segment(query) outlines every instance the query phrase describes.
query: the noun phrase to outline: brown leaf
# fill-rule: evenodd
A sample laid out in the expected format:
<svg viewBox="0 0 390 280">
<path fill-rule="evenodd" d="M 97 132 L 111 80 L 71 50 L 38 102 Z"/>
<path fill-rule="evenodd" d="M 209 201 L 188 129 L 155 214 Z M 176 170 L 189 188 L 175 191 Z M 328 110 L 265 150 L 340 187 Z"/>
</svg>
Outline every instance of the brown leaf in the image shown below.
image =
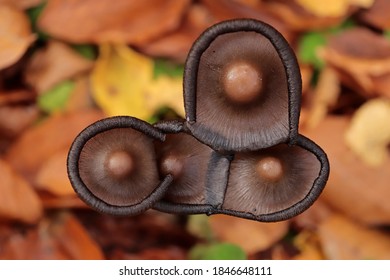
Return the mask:
<svg viewBox="0 0 390 280">
<path fill-rule="evenodd" d="M 3 253 L 0 258 L 5 259 L 49 259 L 58 260 L 73 259 L 77 260 L 92 259 L 103 259 L 103 254 L 95 241 L 93 241 L 78 220 L 68 213 L 61 213 L 45 219 L 40 222 L 37 227 L 27 230 L 26 235 L 16 231 L 7 241 L 3 247 Z"/>
<path fill-rule="evenodd" d="M 308 114 L 306 121 L 303 125 L 307 125 L 309 129 L 316 126 L 321 120 L 325 118 L 328 112 L 329 108 L 335 105 L 337 101 L 340 94 L 340 84 L 338 76 L 335 70 L 329 67 L 325 67 L 319 75 L 319 79 L 313 94 Z"/>
<path fill-rule="evenodd" d="M 30 103 L 34 101 L 35 101 L 35 97 L 34 93 L 28 90 L 24 89 L 19 89 L 21 90 L 4 91 L 0 91 L 0 106 L 15 105 L 22 103 Z"/>
<path fill-rule="evenodd" d="M 292 30 L 299 32 L 311 30 L 321 29 L 334 26 L 339 24 L 343 22 L 348 15 L 336 16 L 326 16 L 320 17 L 306 10 L 300 5 L 295 1 L 275 0 L 277 1 L 268 1 L 266 4 L 266 8 L 270 13 L 276 17 Z"/>
<path fill-rule="evenodd" d="M 200 34 L 215 21 L 215 20 L 207 9 L 203 5 L 197 4 L 193 4 L 188 10 L 184 17 L 183 22 L 178 29 L 147 44 L 140 45 L 140 49 L 146 54 L 157 57 L 168 57 L 180 62 L 184 62 L 189 50 L 193 43 Z"/>
<path fill-rule="evenodd" d="M 36 121 L 39 115 L 39 111 L 35 104 L 30 105 L 16 106 L 0 106 L 0 135 L 1 133 L 0 139 L 4 136 L 8 138 L 12 138 L 17 136 L 21 133 Z"/>
<path fill-rule="evenodd" d="M 18 9 L 11 6 L 5 5 L 0 3 L 0 69 L 10 66 L 19 60 L 26 51 L 30 45 L 35 40 L 35 36 L 31 32 L 30 23 L 28 18 L 26 14 Z"/>
<path fill-rule="evenodd" d="M 158 0 L 142 1 L 135 1 L 119 0 L 115 1 L 107 0 L 102 0 L 98 1 L 92 0 L 77 1 L 73 0 L 54 0 L 49 2 L 39 18 L 38 25 L 41 29 L 55 37 L 74 43 L 98 43 L 107 42 L 144 44 L 155 38 L 159 37 L 163 34 L 178 28 L 183 13 L 190 1 L 188 0 L 172 0 L 162 1 Z"/>
<path fill-rule="evenodd" d="M 273 15 L 267 12 L 260 3 L 253 7 L 253 6 L 238 2 L 229 0 L 200 0 L 210 11 L 213 16 L 219 21 L 231 19 L 244 18 L 251 18 L 263 21 L 271 25 L 275 28 L 289 41 L 292 39 L 292 34 L 284 24 L 277 18 Z"/>
<path fill-rule="evenodd" d="M 328 117 L 315 128 L 310 130 L 304 130 L 303 134 L 307 136 L 320 145 L 328 155 L 331 170 L 328 182 L 322 195 L 323 199 L 331 206 L 345 214 L 363 223 L 370 224 L 386 224 L 390 223 L 390 205 L 388 201 L 390 194 L 389 181 L 390 183 L 390 157 L 379 167 L 370 167 L 365 164 L 350 150 L 347 147 L 344 140 L 344 136 L 350 120 L 346 117 Z"/>
<path fill-rule="evenodd" d="M 35 223 L 42 215 L 43 209 L 40 200 L 30 184 L 27 182 L 9 166 L 7 162 L 0 160 L 0 172 L 1 176 L 0 191 L 1 194 L 0 199 L 0 219 L 13 220 L 13 219 L 28 223 Z"/>
<path fill-rule="evenodd" d="M 92 99 L 91 95 L 91 91 L 89 77 L 90 76 L 84 75 L 81 76 L 76 78 L 75 81 L 75 85 L 74 89 L 71 93 L 66 104 L 65 109 L 66 112 L 73 112 L 87 110 L 91 109 L 94 105 L 93 99 Z"/>
<path fill-rule="evenodd" d="M 37 174 L 35 184 L 38 190 L 44 190 L 48 192 L 58 196 L 67 196 L 76 195 L 71 185 L 67 175 L 66 164 L 67 159 L 68 149 L 64 149 L 55 153 L 48 158 L 42 165 L 40 169 Z"/>
<path fill-rule="evenodd" d="M 246 252 L 250 254 L 266 249 L 279 240 L 288 232 L 288 222 L 268 223 L 261 223 L 254 221 L 223 215 L 214 215 L 209 218 L 210 225 L 213 232 L 220 241 L 227 242 L 238 245 Z"/>
<path fill-rule="evenodd" d="M 334 215 L 324 222 L 319 228 L 319 235 L 321 243 L 325 256 L 329 259 L 352 259 L 369 260 L 384 259 L 388 260 L 390 257 L 390 238 L 388 234 L 385 234 L 377 230 L 368 228 L 353 222 L 340 215 Z"/>
<path fill-rule="evenodd" d="M 311 207 L 299 215 L 293 218 L 292 221 L 294 225 L 295 226 L 300 229 L 311 230 L 316 230 L 319 224 L 324 220 L 330 216 L 333 212 L 327 204 L 323 201 L 322 197 L 319 198 Z"/>
<path fill-rule="evenodd" d="M 11 5 L 18 8 L 19 9 L 26 9 L 37 6 L 42 3 L 43 0 L 0 0 L 0 5 L 2 4 L 6 4 Z"/>
<path fill-rule="evenodd" d="M 390 16 L 389 18 L 390 10 L 390 2 L 387 0 L 375 0 L 374 4 L 368 9 L 363 9 L 357 14 L 357 18 L 365 23 L 366 23 L 374 27 L 382 30 L 386 30 L 390 29 Z"/>
<path fill-rule="evenodd" d="M 60 82 L 76 76 L 81 73 L 85 72 L 92 68 L 93 62 L 76 53 L 75 51 L 65 44 L 57 41 L 49 41 L 47 48 L 36 51 L 34 55 L 29 63 L 25 74 L 25 78 L 28 84 L 32 86 L 39 94 L 49 89 Z"/>
<path fill-rule="evenodd" d="M 390 96 L 390 83 L 382 83 L 377 88 L 376 79 L 390 78 L 390 41 L 386 40 L 384 37 L 364 28 L 354 28 L 331 37 L 327 46 L 320 53 L 323 59 L 332 67 L 336 69 L 343 84 L 347 85 L 361 94 L 369 97 L 379 95 Z M 371 42 L 368 44 L 361 44 L 361 42 Z"/>
<path fill-rule="evenodd" d="M 78 133 L 88 125 L 97 120 L 103 118 L 102 112 L 93 110 L 83 112 L 53 115 L 43 122 L 27 131 L 10 147 L 5 156 L 12 166 L 27 178 L 30 182 L 34 182 L 36 173 L 41 167 L 43 163 L 47 160 L 55 153 L 61 150 L 69 148 L 72 142 Z"/>
</svg>

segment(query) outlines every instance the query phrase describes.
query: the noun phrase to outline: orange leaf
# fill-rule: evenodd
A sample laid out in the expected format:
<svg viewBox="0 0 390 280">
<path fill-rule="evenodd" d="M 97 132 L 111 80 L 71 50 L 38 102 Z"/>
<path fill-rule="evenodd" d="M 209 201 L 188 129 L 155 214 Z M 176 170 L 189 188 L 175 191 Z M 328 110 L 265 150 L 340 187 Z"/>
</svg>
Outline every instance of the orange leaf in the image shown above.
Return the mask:
<svg viewBox="0 0 390 280">
<path fill-rule="evenodd" d="M 190 2 L 189 0 L 170 0 L 162 1 L 158 0 L 140 1 L 116 0 L 118 1 L 106 0 L 85 0 L 81 1 L 67 0 L 53 0 L 48 2 L 38 21 L 38 25 L 41 29 L 55 37 L 74 43 L 85 43 L 89 42 L 100 43 L 104 42 L 127 43 L 146 43 L 152 39 L 160 36 L 164 33 L 175 29 L 179 26 L 183 12 Z"/>
<path fill-rule="evenodd" d="M 88 125 L 104 117 L 101 112 L 93 110 L 80 112 L 74 113 L 53 115 L 38 125 L 25 132 L 8 150 L 5 156 L 12 166 L 27 178 L 30 182 L 34 182 L 36 173 L 41 167 L 43 163 L 47 160 L 55 153 L 64 149 L 69 149 L 72 142 L 78 133 Z"/>
<path fill-rule="evenodd" d="M 36 179 L 36 184 L 38 189 L 47 191 L 55 195 L 60 196 L 65 196 L 76 195 L 71 185 L 67 175 L 66 164 L 67 159 L 68 149 L 65 149 L 55 153 L 44 162 L 42 166 L 38 172 Z"/>
<path fill-rule="evenodd" d="M 29 63 L 25 75 L 26 80 L 39 94 L 50 89 L 50 88 L 59 83 L 75 76 L 92 68 L 93 63 L 89 60 L 76 53 L 75 51 L 65 44 L 57 41 L 49 41 L 47 47 L 36 52 Z"/>
<path fill-rule="evenodd" d="M 22 56 L 33 41 L 35 40 L 35 36 L 32 34 L 28 17 L 21 11 L 11 6 L 0 4 L 0 69 L 5 68 L 17 62 Z"/>
<path fill-rule="evenodd" d="M 342 216 L 334 215 L 319 226 L 319 235 L 322 247 L 326 257 L 330 259 L 358 259 L 362 260 L 383 259 L 389 260 L 390 256 L 390 236 L 377 230 L 366 228 L 349 220 Z"/>
<path fill-rule="evenodd" d="M 214 215 L 209 218 L 210 225 L 213 232 L 220 241 L 227 242 L 240 246 L 243 250 L 249 254 L 255 253 L 266 249 L 279 240 L 288 232 L 288 222 L 268 223 L 261 223 L 254 221 L 223 215 Z"/>
<path fill-rule="evenodd" d="M 32 186 L 21 177 L 9 166 L 7 162 L 0 160 L 0 172 L 1 176 L 0 191 L 1 194 L 0 199 L 0 218 L 5 219 L 15 219 L 23 222 L 34 223 L 42 216 L 43 209 L 40 201 L 37 195 L 32 188 Z"/>
</svg>

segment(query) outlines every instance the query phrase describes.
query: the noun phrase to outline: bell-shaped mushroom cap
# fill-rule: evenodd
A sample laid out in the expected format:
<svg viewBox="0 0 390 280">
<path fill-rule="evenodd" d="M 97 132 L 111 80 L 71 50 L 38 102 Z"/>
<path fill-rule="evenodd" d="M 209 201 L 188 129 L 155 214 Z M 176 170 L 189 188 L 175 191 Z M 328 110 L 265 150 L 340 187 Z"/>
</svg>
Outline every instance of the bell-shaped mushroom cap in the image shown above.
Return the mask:
<svg viewBox="0 0 390 280">
<path fill-rule="evenodd" d="M 184 88 L 186 111 L 189 128 L 193 135 L 216 150 L 229 151 L 245 151 L 266 148 L 279 143 L 286 142 L 289 138 L 291 130 L 296 130 L 300 104 L 300 75 L 294 55 L 281 35 L 268 26 L 256 21 L 243 20 L 229 22 L 214 26 L 203 34 L 193 46 L 186 64 Z M 282 60 L 282 54 L 287 57 L 288 62 Z M 295 75 L 291 70 L 296 70 Z"/>
<path fill-rule="evenodd" d="M 311 192 L 316 180 L 319 176 L 322 167 L 321 162 L 313 153 L 299 146 L 289 146 L 286 144 L 280 144 L 270 148 L 250 153 L 237 153 L 231 164 L 229 179 L 225 199 L 223 205 L 223 209 L 249 213 L 253 215 L 258 216 L 270 214 L 285 210 L 295 205 L 304 199 Z"/>
<path fill-rule="evenodd" d="M 68 159 L 68 171 L 73 187 L 85 202 L 101 211 L 116 214 L 136 214 L 151 207 L 153 202 L 161 198 L 165 191 L 158 188 L 166 189 L 165 185 L 160 183 L 153 140 L 162 140 L 165 136 L 156 129 L 144 122 L 130 117 L 117 117 L 103 120 L 90 126 L 82 132 L 75 140 L 70 151 Z"/>
<path fill-rule="evenodd" d="M 159 169 L 162 178 L 171 174 L 173 180 L 166 193 L 164 200 L 171 203 L 188 204 L 202 204 L 205 202 L 206 188 L 206 175 L 212 151 L 209 147 L 201 143 L 189 134 L 183 133 L 168 134 L 164 142 L 157 142 L 157 154 Z"/>
</svg>

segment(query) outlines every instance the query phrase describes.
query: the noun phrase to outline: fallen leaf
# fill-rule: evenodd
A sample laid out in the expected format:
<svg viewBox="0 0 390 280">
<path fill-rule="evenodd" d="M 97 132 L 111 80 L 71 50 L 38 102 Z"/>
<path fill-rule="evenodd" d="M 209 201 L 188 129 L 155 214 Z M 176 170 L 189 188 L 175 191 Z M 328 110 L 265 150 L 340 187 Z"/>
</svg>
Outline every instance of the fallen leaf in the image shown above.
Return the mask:
<svg viewBox="0 0 390 280">
<path fill-rule="evenodd" d="M 223 215 L 214 215 L 209 217 L 209 220 L 212 231 L 218 240 L 234 244 L 242 248 L 248 255 L 266 249 L 279 240 L 288 232 L 288 222 L 266 223 L 261 223 L 254 221 Z"/>
<path fill-rule="evenodd" d="M 332 259 L 341 260 L 339 259 L 350 260 L 354 259 L 363 260 L 371 260 L 384 259 L 388 260 L 390 257 L 390 236 L 377 230 L 368 228 L 351 221 L 340 215 L 334 215 L 320 225 L 318 233 L 323 251 L 327 259 Z"/>
<path fill-rule="evenodd" d="M 80 76 L 74 79 L 74 87 L 70 94 L 70 95 L 65 105 L 64 111 L 69 112 L 74 112 L 78 111 L 89 110 L 95 106 L 91 95 L 91 87 L 89 79 L 89 76 L 85 75 Z"/>
<path fill-rule="evenodd" d="M 241 1 L 241 4 L 239 1 L 223 0 L 201 0 L 201 2 L 211 13 L 217 22 L 225 20 L 241 18 L 250 18 L 259 20 L 267 23 L 271 25 L 279 31 L 288 41 L 292 40 L 293 35 L 286 25 L 278 18 L 271 14 L 266 11 L 260 2 L 255 6 L 246 4 Z"/>
<path fill-rule="evenodd" d="M 10 164 L 19 172 L 33 184 L 36 174 L 43 164 L 55 153 L 64 149 L 69 149 L 71 144 L 78 133 L 88 125 L 104 117 L 101 112 L 94 110 L 73 113 L 54 114 L 40 124 L 33 127 L 28 130 L 19 138 L 12 145 L 8 150 L 5 157 Z"/>
<path fill-rule="evenodd" d="M 264 8 L 281 21 L 290 29 L 294 31 L 301 32 L 314 31 L 326 28 L 332 27 L 341 23 L 346 19 L 346 15 L 338 16 L 322 16 L 320 17 L 305 9 L 295 1 L 286 1 L 282 0 L 280 1 L 267 1 Z"/>
<path fill-rule="evenodd" d="M 9 106 L 0 106 L 0 138 L 6 137 L 9 138 L 14 138 L 19 135 L 34 123 L 37 119 L 39 115 L 39 111 L 35 104 L 29 104 L 31 105 Z"/>
<path fill-rule="evenodd" d="M 146 111 L 146 101 L 144 98 L 144 89 L 153 76 L 153 63 L 151 59 L 147 57 L 137 53 L 124 45 L 111 45 L 105 44 L 100 47 L 100 55 L 93 70 L 91 75 L 92 89 L 93 96 L 98 104 L 108 116 L 121 115 L 130 115 L 142 119 L 146 119 L 151 113 Z"/>
<path fill-rule="evenodd" d="M 0 0 L 0 4 L 6 4 L 11 5 L 18 8 L 19 9 L 26 9 L 37 6 L 37 5 L 41 4 L 43 0 Z"/>
<path fill-rule="evenodd" d="M 10 167 L 6 161 L 0 160 L 0 172 L 1 176 L 0 191 L 1 194 L 0 199 L 0 219 L 11 220 L 16 220 L 28 223 L 35 223 L 40 219 L 43 213 L 43 209 L 40 200 L 30 184 L 26 181 Z"/>
<path fill-rule="evenodd" d="M 341 117 L 329 116 L 316 127 L 310 130 L 306 129 L 302 130 L 301 133 L 313 140 L 324 149 L 328 156 L 331 170 L 327 184 L 321 196 L 321 197 L 329 206 L 362 223 L 371 225 L 390 224 L 390 205 L 387 200 L 390 195 L 389 181 L 390 183 L 390 156 L 380 167 L 370 167 L 359 159 L 347 146 L 345 142 L 344 135 L 350 124 L 350 119 L 346 117 Z"/>
<path fill-rule="evenodd" d="M 160 76 L 149 84 L 145 89 L 145 93 L 146 105 L 147 111 L 152 113 L 163 107 L 168 107 L 172 109 L 179 115 L 184 118 L 185 114 L 184 107 L 183 92 L 182 77 L 176 77 L 176 78 L 165 76 Z"/>
<path fill-rule="evenodd" d="M 320 198 L 308 209 L 302 213 L 293 218 L 292 217 L 292 222 L 295 227 L 301 230 L 308 230 L 315 231 L 320 223 L 334 213 L 323 199 L 321 195 Z"/>
<path fill-rule="evenodd" d="M 295 237 L 293 242 L 295 246 L 299 249 L 300 252 L 293 258 L 296 260 L 321 260 L 325 258 L 321 248 L 320 242 L 318 234 L 306 230 L 301 232 Z"/>
<path fill-rule="evenodd" d="M 69 97 L 75 86 L 74 82 L 67 80 L 60 83 L 49 89 L 48 91 L 44 92 L 38 96 L 37 103 L 40 109 L 44 112 L 51 114 L 59 111 L 63 111 L 68 101 Z"/>
<path fill-rule="evenodd" d="M 370 8 L 366 9 L 363 9 L 357 13 L 357 18 L 367 24 L 374 27 L 382 30 L 386 30 L 390 29 L 390 17 L 388 16 L 390 12 L 390 2 L 387 0 L 375 0 L 373 4 Z"/>
<path fill-rule="evenodd" d="M 329 0 L 325 2 L 321 1 L 303 0 L 294 0 L 307 10 L 315 15 L 320 17 L 327 16 L 333 16 L 333 17 L 346 15 L 351 6 L 362 8 L 368 8 L 372 6 L 375 0 Z"/>
<path fill-rule="evenodd" d="M 76 1 L 72 0 L 53 0 L 48 2 L 38 21 L 39 28 L 52 36 L 68 42 L 77 43 L 99 43 L 108 42 L 121 43 L 144 44 L 178 27 L 181 21 L 182 14 L 189 4 L 190 0 L 172 0 L 162 1 L 158 0 L 142 1 L 133 1 L 121 0 L 115 1 L 115 5 L 111 0 L 101 0 L 97 2 L 93 0 Z"/>
<path fill-rule="evenodd" d="M 27 103 L 31 103 L 35 101 L 35 97 L 34 93 L 28 90 L 24 89 L 17 89 L 19 90 L 1 91 L 0 92 L 0 106 L 16 105 L 22 103 L 26 104 Z"/>
<path fill-rule="evenodd" d="M 308 115 L 306 121 L 303 125 L 306 125 L 310 128 L 317 126 L 326 116 L 329 110 L 329 108 L 335 105 L 341 92 L 339 79 L 336 71 L 329 67 L 325 67 L 319 75 L 318 81 L 314 91 L 309 109 Z"/>
<path fill-rule="evenodd" d="M 63 81 L 67 80 L 91 69 L 93 65 L 93 62 L 83 57 L 66 44 L 56 41 L 51 40 L 45 49 L 41 49 L 35 52 L 34 55 L 28 65 L 25 75 L 25 79 L 29 85 L 31 85 L 38 93 L 42 93 L 50 89 L 57 84 Z"/>
<path fill-rule="evenodd" d="M 388 148 L 390 144 L 390 128 L 389 124 L 390 116 L 390 99 L 378 98 L 376 99 L 371 99 L 361 106 L 354 114 L 352 118 L 351 123 L 345 134 L 345 140 L 347 145 L 362 161 L 371 166 L 378 167 L 382 165 L 390 155 Z"/>
<path fill-rule="evenodd" d="M 88 259 L 99 260 L 104 258 L 103 254 L 96 242 L 92 240 L 88 233 L 85 229 L 75 217 L 66 212 L 64 213 L 58 213 L 49 218 L 44 218 L 35 228 L 26 229 L 24 234 L 21 232 L 15 232 L 5 243 L 3 247 L 3 253 L 0 258 L 19 260 L 46 260 L 50 259 L 55 260 L 84 260 Z"/>
<path fill-rule="evenodd" d="M 390 83 L 382 83 L 377 87 L 377 79 L 382 80 L 387 77 L 387 81 L 390 76 L 390 41 L 368 29 L 359 27 L 347 30 L 329 38 L 327 46 L 321 50 L 320 55 L 326 62 L 330 66 L 335 68 L 339 75 L 341 83 L 353 89 L 364 96 L 370 97 L 379 95 L 390 96 Z M 361 45 L 361 42 L 370 42 L 370 44 Z"/>
<path fill-rule="evenodd" d="M 193 43 L 202 32 L 213 23 L 215 23 L 215 19 L 207 8 L 200 4 L 194 3 L 190 7 L 184 16 L 183 22 L 179 28 L 169 33 L 162 37 L 156 39 L 147 44 L 144 44 L 139 46 L 142 52 L 154 57 L 165 57 L 173 59 L 180 62 L 184 62 Z"/>
<path fill-rule="evenodd" d="M 43 163 L 40 169 L 37 174 L 35 184 L 37 189 L 42 190 L 48 191 L 48 192 L 58 196 L 69 196 L 76 195 L 71 185 L 67 175 L 66 163 L 67 161 L 68 149 L 64 149 L 55 153 Z"/>
<path fill-rule="evenodd" d="M 5 5 L 0 3 L 0 69 L 3 69 L 17 62 L 22 56 L 26 51 L 31 44 L 35 40 L 35 36 L 32 33 L 28 17 L 26 16 L 24 12 L 12 6 Z"/>
<path fill-rule="evenodd" d="M 153 61 L 147 57 L 137 53 L 124 45 L 102 45 L 100 54 L 95 67 L 91 75 L 92 89 L 93 95 L 97 103 L 104 111 L 108 116 L 123 115 L 130 115 L 145 120 L 152 116 L 155 111 L 163 106 L 168 106 L 175 110 L 184 117 L 184 110 L 182 92 L 182 77 L 169 77 L 165 75 L 161 75 L 153 80 Z"/>
</svg>

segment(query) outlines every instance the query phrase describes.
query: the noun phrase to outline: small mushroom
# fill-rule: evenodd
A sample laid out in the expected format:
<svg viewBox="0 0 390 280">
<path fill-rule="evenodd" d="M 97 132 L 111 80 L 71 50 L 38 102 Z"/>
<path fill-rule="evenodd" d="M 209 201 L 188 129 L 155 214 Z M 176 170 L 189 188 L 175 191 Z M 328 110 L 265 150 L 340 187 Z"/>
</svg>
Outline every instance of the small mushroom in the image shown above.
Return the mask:
<svg viewBox="0 0 390 280">
<path fill-rule="evenodd" d="M 166 189 L 167 182 L 170 181 L 170 177 L 162 178 L 162 183 L 160 183 L 154 146 L 154 140 L 162 141 L 165 135 L 158 130 L 140 120 L 129 117 L 116 117 L 102 120 L 90 126 L 80 133 L 73 143 L 68 159 L 68 173 L 75 190 L 85 202 L 91 206 L 107 213 L 122 214 L 136 214 L 151 207 L 154 201 L 162 197 Z"/>
<path fill-rule="evenodd" d="M 285 142 L 296 133 L 299 113 L 301 80 L 299 70 L 293 53 L 284 39 L 278 32 L 269 26 L 255 20 L 226 21 L 209 29 L 197 40 L 192 49 L 187 60 L 184 81 L 184 92 L 188 127 L 194 136 L 214 149 L 221 151 L 245 151 L 266 148 L 279 143 Z"/>
<path fill-rule="evenodd" d="M 163 200 L 173 203 L 194 204 L 201 204 L 205 202 L 205 183 L 207 170 L 212 151 L 209 147 L 201 143 L 191 136 L 185 133 L 178 133 L 176 134 L 168 134 L 165 141 L 162 143 L 157 142 L 157 155 L 161 177 L 169 175 L 173 176 L 173 180 Z"/>
<path fill-rule="evenodd" d="M 228 210 L 250 213 L 256 216 L 272 214 L 283 211 L 299 203 L 311 192 L 316 180 L 320 175 L 322 164 L 313 152 L 302 147 L 298 146 L 290 146 L 286 144 L 280 144 L 270 148 L 249 153 L 237 153 L 234 159 L 231 163 L 230 173 L 224 202 L 222 208 Z M 303 203 L 305 208 L 309 207 L 308 203 Z"/>
</svg>

